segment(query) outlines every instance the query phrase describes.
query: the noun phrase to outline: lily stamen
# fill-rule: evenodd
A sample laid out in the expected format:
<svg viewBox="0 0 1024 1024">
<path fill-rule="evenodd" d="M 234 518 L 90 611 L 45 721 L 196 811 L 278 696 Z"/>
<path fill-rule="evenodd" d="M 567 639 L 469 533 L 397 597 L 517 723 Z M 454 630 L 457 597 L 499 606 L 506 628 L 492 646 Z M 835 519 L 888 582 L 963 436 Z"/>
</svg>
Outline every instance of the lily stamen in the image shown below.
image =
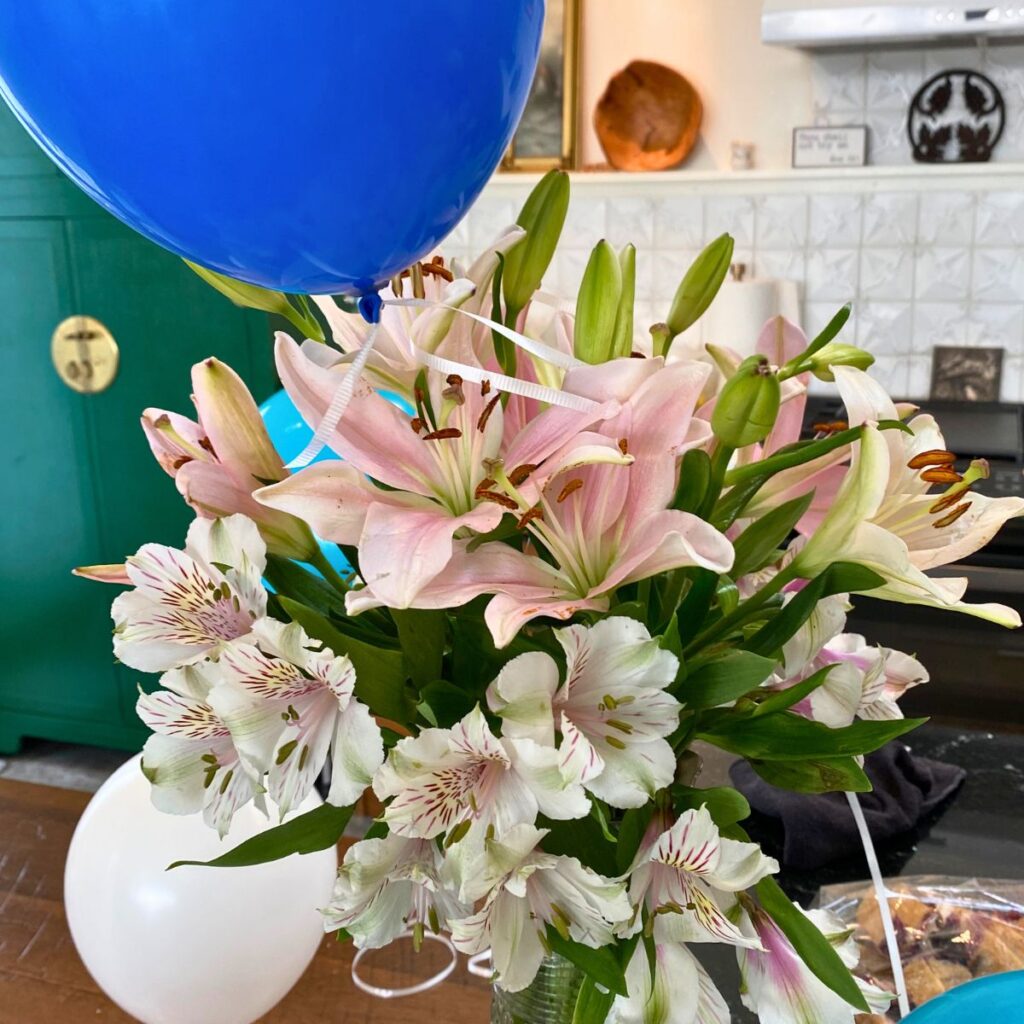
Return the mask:
<svg viewBox="0 0 1024 1024">
<path fill-rule="evenodd" d="M 951 451 L 939 449 L 932 449 L 913 456 L 907 463 L 908 468 L 915 469 L 921 469 L 934 466 L 952 466 L 956 461 L 956 455 Z"/>
<path fill-rule="evenodd" d="M 448 427 L 433 431 L 423 436 L 421 440 L 428 441 L 451 439 L 457 439 L 462 437 L 462 430 L 452 427 Z"/>
<path fill-rule="evenodd" d="M 928 483 L 951 484 L 962 482 L 963 477 L 953 469 L 945 466 L 937 466 L 935 467 L 923 470 L 920 474 L 920 478 Z"/>
<path fill-rule="evenodd" d="M 519 505 L 515 500 L 500 492 L 490 491 L 486 490 L 482 491 L 478 489 L 476 493 L 477 499 L 495 503 L 515 513 L 519 513 Z"/>
<path fill-rule="evenodd" d="M 522 485 L 537 468 L 537 464 L 522 464 L 511 471 L 508 475 L 508 479 L 512 485 L 518 487 Z"/>
<path fill-rule="evenodd" d="M 539 506 L 534 506 L 526 511 L 520 518 L 517 524 L 518 529 L 525 529 L 532 521 L 545 519 L 543 509 Z"/>
<path fill-rule="evenodd" d="M 575 492 L 583 487 L 583 480 L 580 478 L 573 478 L 566 483 L 556 498 L 556 503 L 562 503 Z"/>
<path fill-rule="evenodd" d="M 936 520 L 932 525 L 935 529 L 943 528 L 952 524 L 964 514 L 971 506 L 970 502 L 966 501 L 941 518 Z"/>
<path fill-rule="evenodd" d="M 479 432 L 483 433 L 486 427 L 488 421 L 494 408 L 500 399 L 500 395 L 496 394 L 488 403 L 484 408 L 479 417 L 477 424 L 477 428 Z M 489 390 L 489 383 L 485 382 L 487 385 Z"/>
</svg>

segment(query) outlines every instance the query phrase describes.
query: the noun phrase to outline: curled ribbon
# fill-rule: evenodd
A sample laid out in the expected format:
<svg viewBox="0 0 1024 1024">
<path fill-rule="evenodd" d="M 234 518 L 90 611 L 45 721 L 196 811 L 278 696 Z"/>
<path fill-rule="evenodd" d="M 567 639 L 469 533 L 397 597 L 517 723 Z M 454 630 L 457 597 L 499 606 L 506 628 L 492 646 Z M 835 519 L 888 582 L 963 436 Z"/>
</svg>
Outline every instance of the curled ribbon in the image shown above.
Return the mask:
<svg viewBox="0 0 1024 1024">
<path fill-rule="evenodd" d="M 341 420 L 353 396 L 374 346 L 379 330 L 379 315 L 381 306 L 391 306 L 440 309 L 470 318 L 502 336 L 530 355 L 563 369 L 586 365 L 574 357 L 483 316 L 458 307 L 427 299 L 405 298 L 382 300 L 373 295 L 376 301 L 365 310 L 361 299 L 361 311 L 372 324 L 371 329 L 347 372 L 342 379 L 311 439 L 302 451 L 286 465 L 290 469 L 298 469 L 309 465 L 325 446 Z M 588 412 L 598 408 L 599 402 L 534 382 L 527 381 L 435 355 L 420 348 L 406 338 L 410 353 L 421 365 L 446 375 L 455 374 L 473 383 L 489 382 L 494 389 L 582 412 Z"/>
</svg>

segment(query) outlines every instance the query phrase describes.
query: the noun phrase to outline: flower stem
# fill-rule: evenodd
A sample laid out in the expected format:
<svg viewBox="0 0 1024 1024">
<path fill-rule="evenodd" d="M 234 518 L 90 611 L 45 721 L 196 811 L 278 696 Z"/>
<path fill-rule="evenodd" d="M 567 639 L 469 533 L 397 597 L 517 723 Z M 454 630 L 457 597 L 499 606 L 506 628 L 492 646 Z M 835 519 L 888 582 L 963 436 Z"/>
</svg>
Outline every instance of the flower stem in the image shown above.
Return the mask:
<svg viewBox="0 0 1024 1024">
<path fill-rule="evenodd" d="M 699 649 L 724 636 L 748 618 L 750 614 L 763 606 L 797 576 L 791 564 L 778 572 L 766 585 L 749 599 L 738 606 L 734 612 L 724 617 L 693 640 L 684 652 L 684 657 L 691 652 Z"/>
<path fill-rule="evenodd" d="M 314 556 L 310 559 L 310 563 L 319 571 L 326 581 L 342 594 L 346 593 L 351 589 L 342 576 L 332 566 L 322 551 L 318 549 Z"/>
</svg>

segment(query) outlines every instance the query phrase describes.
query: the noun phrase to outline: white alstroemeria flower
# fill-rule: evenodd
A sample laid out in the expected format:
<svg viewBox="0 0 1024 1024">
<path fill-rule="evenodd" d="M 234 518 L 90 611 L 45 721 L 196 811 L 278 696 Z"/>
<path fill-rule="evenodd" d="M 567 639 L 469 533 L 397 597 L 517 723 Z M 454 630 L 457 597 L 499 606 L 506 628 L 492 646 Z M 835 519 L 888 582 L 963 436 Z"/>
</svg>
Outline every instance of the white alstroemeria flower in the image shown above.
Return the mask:
<svg viewBox="0 0 1024 1024">
<path fill-rule="evenodd" d="M 761 879 L 779 870 L 778 862 L 763 854 L 758 845 L 723 838 L 705 806 L 684 812 L 668 830 L 657 834 L 664 822 L 655 817 L 631 871 L 630 898 L 636 907 L 645 904 L 654 922 L 654 937 L 657 943 L 724 942 L 738 945 L 757 944 L 757 940 L 743 935 L 728 919 L 720 904 L 724 894 L 747 889 Z M 634 930 L 640 926 L 639 913 L 633 925 Z"/>
<path fill-rule="evenodd" d="M 300 803 L 310 791 L 330 752 L 333 775 L 327 801 L 340 807 L 352 804 L 364 793 L 384 758 L 382 735 L 368 708 L 354 697 L 355 671 L 348 656 L 338 656 L 309 638 L 297 623 L 285 624 L 266 617 L 253 626 L 258 646 L 239 642 L 226 649 L 220 661 L 225 681 L 209 699 L 231 731 L 237 749 L 260 771 L 267 771 L 268 792 L 283 814 Z"/>
<path fill-rule="evenodd" d="M 823 683 L 793 709 L 832 728 L 840 728 L 851 724 L 855 718 L 882 719 L 903 718 L 896 700 L 909 688 L 928 681 L 928 672 L 916 658 L 898 651 L 868 644 L 862 635 L 843 633 L 829 641 L 812 661 L 804 676 L 825 667 L 831 667 Z"/>
<path fill-rule="evenodd" d="M 750 948 L 739 948 L 737 953 L 742 979 L 741 993 L 744 1005 L 756 1013 L 761 1024 L 851 1024 L 859 1012 L 815 977 L 771 918 L 757 909 L 752 918 L 744 912 L 739 923 L 744 935 L 756 941 Z M 828 911 L 801 911 L 828 939 L 846 966 L 852 968 L 857 964 L 859 953 L 850 930 Z M 885 1012 L 892 1000 L 892 995 L 856 978 L 857 984 L 873 1012 Z"/>
<path fill-rule="evenodd" d="M 326 931 L 346 929 L 358 948 L 383 948 L 409 928 L 415 932 L 429 927 L 435 933 L 448 928 L 450 920 L 468 915 L 473 907 L 462 900 L 441 881 L 442 856 L 435 842 L 390 834 L 383 838 L 364 840 L 353 845 L 346 853 L 329 903 L 324 912 Z"/>
<path fill-rule="evenodd" d="M 629 996 L 616 996 L 609 1017 L 609 1024 L 729 1024 L 731 1017 L 727 1004 L 702 965 L 684 945 L 673 944 L 655 946 L 656 958 L 653 973 L 644 943 L 639 942 L 626 971 L 626 980 Z"/>
<path fill-rule="evenodd" d="M 424 729 L 419 736 L 401 739 L 373 780 L 374 791 L 381 800 L 391 800 L 383 814 L 390 828 L 398 834 L 431 839 L 465 822 L 492 825 L 500 833 L 518 824 L 533 823 L 538 813 L 560 820 L 584 817 L 591 807 L 578 776 L 566 769 L 555 746 L 544 746 L 528 738 L 498 738 L 491 732 L 479 705 L 451 729 Z"/>
<path fill-rule="evenodd" d="M 205 822 L 223 837 L 228 832 L 233 814 L 255 796 L 261 805 L 259 776 L 240 760 L 228 729 L 208 702 L 209 694 L 220 682 L 220 666 L 208 662 L 166 672 L 160 680 L 163 689 L 150 694 L 141 693 L 137 703 L 137 714 L 154 733 L 145 744 L 142 757 L 142 770 L 152 786 L 152 803 L 163 813 L 190 814 L 202 810 Z"/>
<path fill-rule="evenodd" d="M 666 737 L 677 729 L 680 703 L 664 689 L 675 680 L 679 660 L 652 638 L 644 625 L 628 617 L 610 617 L 589 628 L 575 625 L 554 632 L 568 660 L 565 684 L 559 687 L 559 669 L 554 659 L 542 652 L 525 653 L 506 664 L 487 692 L 489 707 L 502 717 L 504 736 L 527 737 L 549 746 L 554 743 L 556 727 L 562 734 L 563 761 L 576 767 L 587 789 L 614 807 L 641 807 L 655 792 L 673 782 L 676 759 Z"/>
<path fill-rule="evenodd" d="M 968 584 L 966 578 L 929 578 L 924 570 L 949 564 L 983 547 L 1009 518 L 1024 514 L 1024 499 L 1012 497 L 993 499 L 970 491 L 971 482 L 987 474 L 987 465 L 979 460 L 962 478 L 948 466 L 953 455 L 945 451 L 943 438 L 933 418 L 922 414 L 909 421 L 913 436 L 896 429 L 880 430 L 874 425 L 880 419 L 896 419 L 899 411 L 876 382 L 852 367 L 835 367 L 835 375 L 852 423 L 865 425 L 861 440 L 856 445 L 851 467 L 832 506 L 792 563 L 801 575 L 812 578 L 836 561 L 854 561 L 875 571 L 886 581 L 867 596 L 904 603 L 927 605 L 967 613 L 1007 626 L 1020 626 L 1021 618 L 1014 609 L 998 604 L 970 604 L 961 600 Z M 950 484 L 941 494 L 928 493 L 935 481 Z"/>
<path fill-rule="evenodd" d="M 535 848 L 548 832 L 523 823 L 496 838 L 487 838 L 474 854 L 474 844 L 463 844 L 455 856 L 467 856 L 471 862 L 462 869 L 462 898 L 472 900 L 485 897 L 483 907 L 475 914 L 450 922 L 453 942 L 458 950 L 470 956 L 490 947 L 497 985 L 507 991 L 519 991 L 531 983 L 545 955 L 544 929 L 550 924 L 564 937 L 595 949 L 614 942 L 614 929 L 633 915 L 623 884 L 605 879 L 573 858 L 547 854 Z"/>
<path fill-rule="evenodd" d="M 111 611 L 114 622 L 114 653 L 127 666 L 145 672 L 164 671 L 217 656 L 227 643 L 249 635 L 254 621 L 264 615 L 267 597 L 261 579 L 265 564 L 265 545 L 254 522 L 247 517 L 237 514 L 219 520 L 196 519 L 189 528 L 184 551 L 152 543 L 144 545 L 125 562 L 126 573 L 136 589 L 115 597 Z"/>
</svg>

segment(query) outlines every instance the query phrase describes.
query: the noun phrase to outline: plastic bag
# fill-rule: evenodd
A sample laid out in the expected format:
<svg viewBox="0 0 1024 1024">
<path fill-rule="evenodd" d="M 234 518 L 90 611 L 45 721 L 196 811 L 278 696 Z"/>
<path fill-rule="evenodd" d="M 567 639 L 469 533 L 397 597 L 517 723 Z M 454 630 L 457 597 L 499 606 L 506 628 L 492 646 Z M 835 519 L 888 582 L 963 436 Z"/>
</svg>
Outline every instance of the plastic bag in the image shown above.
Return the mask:
<svg viewBox="0 0 1024 1024">
<path fill-rule="evenodd" d="M 905 980 L 912 1009 L 949 989 L 977 977 L 1024 968 L 1024 882 L 921 875 L 886 880 Z M 823 887 L 817 904 L 837 915 L 853 932 L 861 953 L 855 973 L 881 987 L 894 992 L 892 972 L 875 891 L 868 881 Z M 864 1015 L 859 1020 L 876 1024 L 898 1018 Z"/>
</svg>

